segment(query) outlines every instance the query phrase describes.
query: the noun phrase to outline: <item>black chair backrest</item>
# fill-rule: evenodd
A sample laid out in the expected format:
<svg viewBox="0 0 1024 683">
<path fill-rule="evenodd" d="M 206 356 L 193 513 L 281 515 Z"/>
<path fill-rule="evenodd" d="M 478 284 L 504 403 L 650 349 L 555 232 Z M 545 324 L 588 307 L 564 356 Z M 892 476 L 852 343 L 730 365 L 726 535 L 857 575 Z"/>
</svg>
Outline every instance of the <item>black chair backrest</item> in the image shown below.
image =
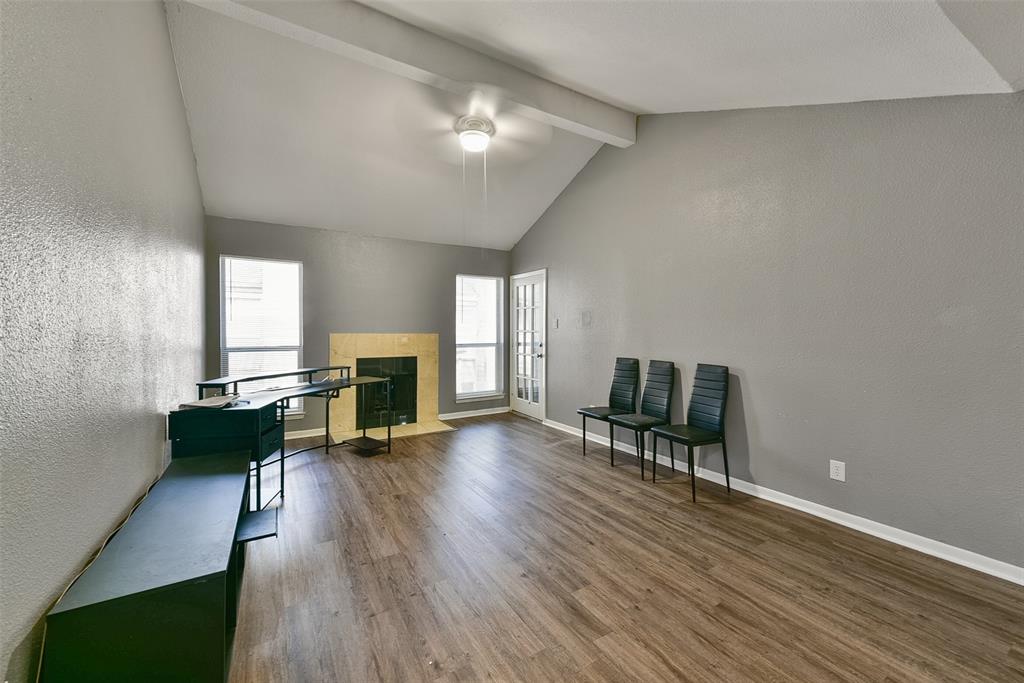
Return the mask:
<svg viewBox="0 0 1024 683">
<path fill-rule="evenodd" d="M 687 417 L 687 424 L 718 433 L 723 432 L 729 381 L 729 370 L 727 366 L 698 364 L 694 380 Z"/>
<path fill-rule="evenodd" d="M 641 401 L 641 414 L 665 420 L 669 420 L 674 379 L 674 362 L 652 360 L 649 364 Z"/>
<path fill-rule="evenodd" d="M 639 359 L 620 357 L 616 358 L 609 398 L 609 407 L 617 410 L 621 410 L 630 413 L 636 413 L 636 398 L 639 379 Z"/>
</svg>

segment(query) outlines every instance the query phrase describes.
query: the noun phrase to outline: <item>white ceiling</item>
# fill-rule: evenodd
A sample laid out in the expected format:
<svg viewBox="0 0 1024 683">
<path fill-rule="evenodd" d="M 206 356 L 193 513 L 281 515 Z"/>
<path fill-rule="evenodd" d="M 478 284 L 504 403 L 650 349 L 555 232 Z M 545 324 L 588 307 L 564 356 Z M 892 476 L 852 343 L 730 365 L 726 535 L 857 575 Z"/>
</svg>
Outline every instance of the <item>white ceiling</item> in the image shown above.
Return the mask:
<svg viewBox="0 0 1024 683">
<path fill-rule="evenodd" d="M 432 242 L 511 249 L 605 141 L 624 148 L 635 141 L 635 113 L 662 113 L 1013 91 L 1024 86 L 1024 0 L 972 2 L 716 1 L 478 1 L 392 0 L 289 2 L 282 0 L 166 0 L 168 24 L 188 116 L 207 214 Z M 484 199 L 482 158 L 470 156 L 464 182 L 462 156 L 452 125 L 464 113 L 483 113 L 493 117 L 498 131 L 487 154 L 487 195 Z"/>
<path fill-rule="evenodd" d="M 510 249 L 601 146 L 599 142 L 502 111 L 500 99 L 493 120 L 498 131 L 487 154 L 487 207 L 484 203 L 482 158 L 471 156 L 464 190 L 461 148 L 452 129 L 455 119 L 476 106 L 470 99 L 403 78 L 188 3 L 167 2 L 169 28 L 189 121 L 206 213 L 213 215 L 432 242 Z M 485 110 L 494 98 L 483 97 Z"/>
<path fill-rule="evenodd" d="M 961 94 L 1007 92 L 1024 71 L 1024 1 L 943 3 L 949 15 L 935 2 L 810 1 L 782 2 L 649 2 L 509 1 L 365 0 L 376 9 L 595 98 L 638 113 L 662 113 L 843 102 Z M 986 58 L 992 57 L 1009 65 L 1001 75 Z M 975 47 L 953 20 L 967 24 Z M 997 45 L 990 52 L 986 37 L 993 36 Z"/>
</svg>

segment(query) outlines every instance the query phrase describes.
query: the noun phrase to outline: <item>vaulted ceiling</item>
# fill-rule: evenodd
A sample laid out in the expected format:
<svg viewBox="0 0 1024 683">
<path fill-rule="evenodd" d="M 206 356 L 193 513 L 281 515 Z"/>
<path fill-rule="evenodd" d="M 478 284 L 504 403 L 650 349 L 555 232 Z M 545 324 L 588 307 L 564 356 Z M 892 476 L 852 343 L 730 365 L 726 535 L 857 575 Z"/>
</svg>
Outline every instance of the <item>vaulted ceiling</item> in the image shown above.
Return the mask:
<svg viewBox="0 0 1024 683">
<path fill-rule="evenodd" d="M 189 121 L 207 214 L 449 244 L 511 248 L 604 143 L 625 147 L 635 141 L 635 114 L 708 110 L 1011 91 L 1024 88 L 1024 3 L 1013 0 L 982 2 L 589 2 L 455 1 L 286 2 L 279 0 L 167 0 L 168 23 Z M 486 155 L 463 155 L 452 125 L 467 112 L 492 117 L 497 131 Z"/>
<path fill-rule="evenodd" d="M 668 113 L 1001 92 L 1024 88 L 1024 3 L 1019 0 L 932 2 L 917 0 L 891 2 L 826 0 L 768 1 L 688 1 L 524 2 L 520 0 L 477 2 L 425 0 L 365 0 L 379 10 L 588 95 L 637 113 Z"/>
<path fill-rule="evenodd" d="M 212 215 L 432 242 L 510 249 L 598 149 L 602 143 L 505 110 L 503 98 L 479 93 L 458 94 L 427 85 L 189 3 L 168 4 L 169 25 L 188 117 L 206 213 Z M 464 175 L 461 148 L 452 127 L 456 119 L 474 108 L 493 115 L 497 133 L 487 155 L 486 197 L 481 155 L 468 156 Z"/>
</svg>

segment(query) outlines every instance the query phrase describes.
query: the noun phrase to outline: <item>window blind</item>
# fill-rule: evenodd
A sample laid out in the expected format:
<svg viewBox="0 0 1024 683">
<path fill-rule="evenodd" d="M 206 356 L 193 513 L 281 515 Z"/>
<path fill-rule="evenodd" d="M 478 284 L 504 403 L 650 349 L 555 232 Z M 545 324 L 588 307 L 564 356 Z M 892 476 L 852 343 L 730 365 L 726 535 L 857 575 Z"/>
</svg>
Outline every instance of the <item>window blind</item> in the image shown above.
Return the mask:
<svg viewBox="0 0 1024 683">
<path fill-rule="evenodd" d="M 302 351 L 301 311 L 302 279 L 301 262 L 221 256 L 221 372 L 226 375 L 233 375 L 292 370 L 300 367 Z M 295 383 L 296 378 L 279 378 L 244 385 L 246 391 Z M 292 410 L 301 409 L 296 403 Z"/>
</svg>

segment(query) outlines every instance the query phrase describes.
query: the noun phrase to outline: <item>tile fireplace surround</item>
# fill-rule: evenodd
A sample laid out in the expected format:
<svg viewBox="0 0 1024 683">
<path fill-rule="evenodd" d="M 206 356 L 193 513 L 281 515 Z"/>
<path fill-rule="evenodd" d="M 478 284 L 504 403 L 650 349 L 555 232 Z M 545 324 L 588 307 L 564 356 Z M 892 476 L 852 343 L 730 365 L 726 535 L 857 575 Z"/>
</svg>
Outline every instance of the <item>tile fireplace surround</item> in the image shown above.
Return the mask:
<svg viewBox="0 0 1024 683">
<path fill-rule="evenodd" d="M 330 365 L 350 365 L 354 373 L 358 358 L 417 357 L 417 422 L 394 427 L 392 433 L 396 437 L 451 430 L 452 428 L 438 419 L 438 333 L 330 333 L 329 359 Z M 356 435 L 356 394 L 357 389 L 350 391 L 343 391 L 338 399 L 331 402 L 330 431 L 333 440 L 338 441 Z M 377 437 L 385 433 L 385 429 L 370 429 L 367 434 Z"/>
</svg>

